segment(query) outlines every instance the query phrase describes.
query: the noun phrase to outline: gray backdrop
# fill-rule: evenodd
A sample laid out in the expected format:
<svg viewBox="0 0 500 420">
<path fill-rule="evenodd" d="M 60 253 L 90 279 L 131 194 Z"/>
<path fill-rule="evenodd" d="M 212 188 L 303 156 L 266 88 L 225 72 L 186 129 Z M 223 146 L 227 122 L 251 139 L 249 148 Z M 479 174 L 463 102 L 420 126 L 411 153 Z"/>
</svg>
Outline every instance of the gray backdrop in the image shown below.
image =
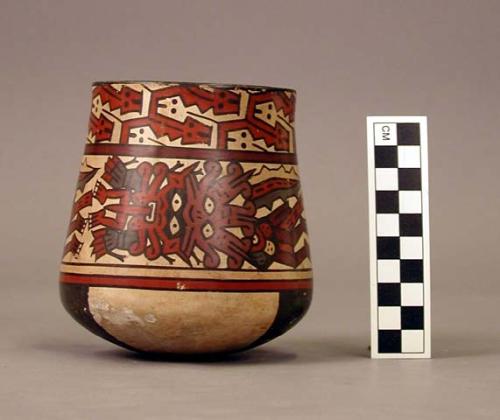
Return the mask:
<svg viewBox="0 0 500 420">
<path fill-rule="evenodd" d="M 500 346 L 499 191 L 500 1 L 477 1 L 41 1 L 2 0 L 0 9 L 1 231 L 0 274 L 0 418 L 186 418 L 368 418 L 476 418 L 494 418 L 498 413 Z M 293 331 L 260 349 L 222 361 L 201 364 L 157 362 L 139 359 L 88 333 L 69 318 L 58 301 L 57 271 L 90 110 L 90 82 L 111 79 L 142 79 L 231 82 L 292 86 L 298 90 L 297 137 L 315 272 L 315 298 L 309 314 Z M 429 115 L 429 129 L 433 328 L 434 360 L 413 361 L 371 361 L 368 357 L 369 332 L 367 176 L 365 150 L 365 119 L 366 115 Z"/>
</svg>

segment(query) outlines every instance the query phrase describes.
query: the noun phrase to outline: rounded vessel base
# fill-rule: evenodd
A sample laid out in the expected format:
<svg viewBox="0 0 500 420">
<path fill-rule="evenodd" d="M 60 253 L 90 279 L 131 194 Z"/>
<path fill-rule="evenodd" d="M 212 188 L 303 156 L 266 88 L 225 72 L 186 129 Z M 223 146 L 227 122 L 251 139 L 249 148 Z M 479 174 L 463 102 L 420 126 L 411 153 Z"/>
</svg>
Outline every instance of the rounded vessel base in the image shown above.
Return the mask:
<svg viewBox="0 0 500 420">
<path fill-rule="evenodd" d="M 304 315 L 311 303 L 312 290 L 292 290 L 265 292 L 205 292 L 137 289 L 110 287 L 98 287 L 76 284 L 60 283 L 60 291 L 63 305 L 75 320 L 95 334 L 118 345 L 137 352 L 176 357 L 192 357 L 232 353 L 256 347 L 281 335 L 294 326 Z"/>
</svg>

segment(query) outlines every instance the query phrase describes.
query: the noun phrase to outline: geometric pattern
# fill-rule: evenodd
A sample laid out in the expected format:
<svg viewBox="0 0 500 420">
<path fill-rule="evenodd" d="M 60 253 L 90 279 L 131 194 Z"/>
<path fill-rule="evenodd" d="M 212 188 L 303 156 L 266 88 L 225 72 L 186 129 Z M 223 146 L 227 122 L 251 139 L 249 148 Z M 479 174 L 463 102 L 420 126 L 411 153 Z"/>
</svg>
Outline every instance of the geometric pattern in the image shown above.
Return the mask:
<svg viewBox="0 0 500 420">
<path fill-rule="evenodd" d="M 295 152 L 294 121 L 295 92 L 286 90 L 274 90 L 242 88 L 229 90 L 223 86 L 188 84 L 170 84 L 150 82 L 146 83 L 111 84 L 98 84 L 93 88 L 92 99 L 92 108 L 89 125 L 88 142 L 96 144 L 119 144 L 192 147 L 198 149 L 247 150 L 263 152 Z"/>
<path fill-rule="evenodd" d="M 307 232 L 295 151 L 294 124 L 295 91 L 282 89 L 181 83 L 142 82 L 98 83 L 93 88 L 89 128 L 63 256 L 62 281 L 100 285 L 189 290 L 272 290 L 309 288 L 312 276 Z M 237 284 L 233 279 L 228 273 L 238 271 Z"/>
</svg>

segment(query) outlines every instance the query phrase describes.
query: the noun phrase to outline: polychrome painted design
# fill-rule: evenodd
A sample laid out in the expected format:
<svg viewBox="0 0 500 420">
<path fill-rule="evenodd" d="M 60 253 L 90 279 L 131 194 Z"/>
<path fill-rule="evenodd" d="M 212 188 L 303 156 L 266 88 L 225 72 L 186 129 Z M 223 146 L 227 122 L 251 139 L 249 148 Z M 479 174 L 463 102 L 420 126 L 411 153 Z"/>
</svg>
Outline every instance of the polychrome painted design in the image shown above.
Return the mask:
<svg viewBox="0 0 500 420">
<path fill-rule="evenodd" d="M 214 88 L 204 86 L 145 84 L 101 84 L 94 87 L 88 141 L 79 177 L 68 237 L 64 252 L 62 281 L 88 284 L 172 289 L 271 290 L 309 287 L 311 276 L 307 234 L 293 143 L 293 92 Z"/>
<path fill-rule="evenodd" d="M 118 144 L 190 147 L 203 150 L 225 150 L 293 153 L 295 149 L 294 138 L 294 119 L 295 91 L 280 89 L 237 87 L 196 84 L 169 84 L 154 82 L 147 83 L 107 83 L 94 85 L 88 137 L 89 144 Z"/>
<path fill-rule="evenodd" d="M 217 306 L 237 319 L 247 319 L 248 331 L 228 347 L 222 329 L 219 339 L 216 332 L 204 331 L 211 339 L 199 344 L 195 352 L 223 351 L 245 347 L 282 332 L 299 319 L 309 304 L 312 275 L 307 232 L 295 151 L 294 122 L 295 91 L 283 89 L 184 83 L 136 82 L 112 82 L 94 84 L 89 128 L 61 268 L 61 281 L 65 305 L 78 320 L 101 335 L 145 351 L 189 352 L 189 341 L 173 342 L 179 331 L 160 339 L 158 327 L 164 324 L 171 330 L 175 319 L 181 316 L 175 308 L 164 309 L 162 303 L 188 299 L 183 305 L 194 310 L 184 319 L 206 319 L 202 325 L 189 324 L 188 329 L 207 328 L 206 317 Z M 113 327 L 110 319 L 123 318 L 124 302 L 130 307 L 140 293 L 156 304 L 157 315 L 144 313 L 143 325 L 156 338 L 151 346 L 138 343 L 132 337 L 143 337 L 143 328 L 131 333 L 131 328 Z M 85 307 L 86 315 L 75 315 L 75 308 L 67 306 L 72 299 Z M 164 295 L 139 292 L 137 288 L 175 293 Z M 292 320 L 282 315 L 285 300 Z M 152 329 L 147 320 L 149 315 L 158 321 Z M 228 330 L 237 331 L 238 325 L 235 320 Z M 255 310 L 263 316 L 247 317 Z M 210 295 L 225 292 L 225 298 Z"/>
</svg>

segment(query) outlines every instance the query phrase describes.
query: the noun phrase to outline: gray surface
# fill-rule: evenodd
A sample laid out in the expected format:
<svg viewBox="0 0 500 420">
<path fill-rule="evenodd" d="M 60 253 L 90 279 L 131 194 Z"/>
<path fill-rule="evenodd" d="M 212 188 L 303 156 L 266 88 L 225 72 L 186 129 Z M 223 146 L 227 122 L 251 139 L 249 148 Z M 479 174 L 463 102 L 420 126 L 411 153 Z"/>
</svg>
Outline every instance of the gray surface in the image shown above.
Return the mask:
<svg viewBox="0 0 500 420">
<path fill-rule="evenodd" d="M 340 418 L 469 419 L 499 417 L 500 363 L 500 272 L 498 261 L 500 234 L 499 156 L 500 76 L 500 3 L 495 1 L 342 1 L 167 2 L 95 1 L 76 2 L 3 0 L 0 15 L 1 86 L 0 91 L 2 205 L 0 223 L 0 418 L 56 419 L 155 418 Z M 65 314 L 58 300 L 57 269 L 90 107 L 90 81 L 122 78 L 220 81 L 292 86 L 298 90 L 297 136 L 315 268 L 315 301 L 306 319 L 289 334 L 260 349 L 222 361 L 206 363 L 176 363 L 138 359 L 83 330 Z M 372 114 L 425 114 L 429 116 L 431 238 L 434 360 L 376 361 L 369 360 L 368 235 L 364 116 Z"/>
</svg>

